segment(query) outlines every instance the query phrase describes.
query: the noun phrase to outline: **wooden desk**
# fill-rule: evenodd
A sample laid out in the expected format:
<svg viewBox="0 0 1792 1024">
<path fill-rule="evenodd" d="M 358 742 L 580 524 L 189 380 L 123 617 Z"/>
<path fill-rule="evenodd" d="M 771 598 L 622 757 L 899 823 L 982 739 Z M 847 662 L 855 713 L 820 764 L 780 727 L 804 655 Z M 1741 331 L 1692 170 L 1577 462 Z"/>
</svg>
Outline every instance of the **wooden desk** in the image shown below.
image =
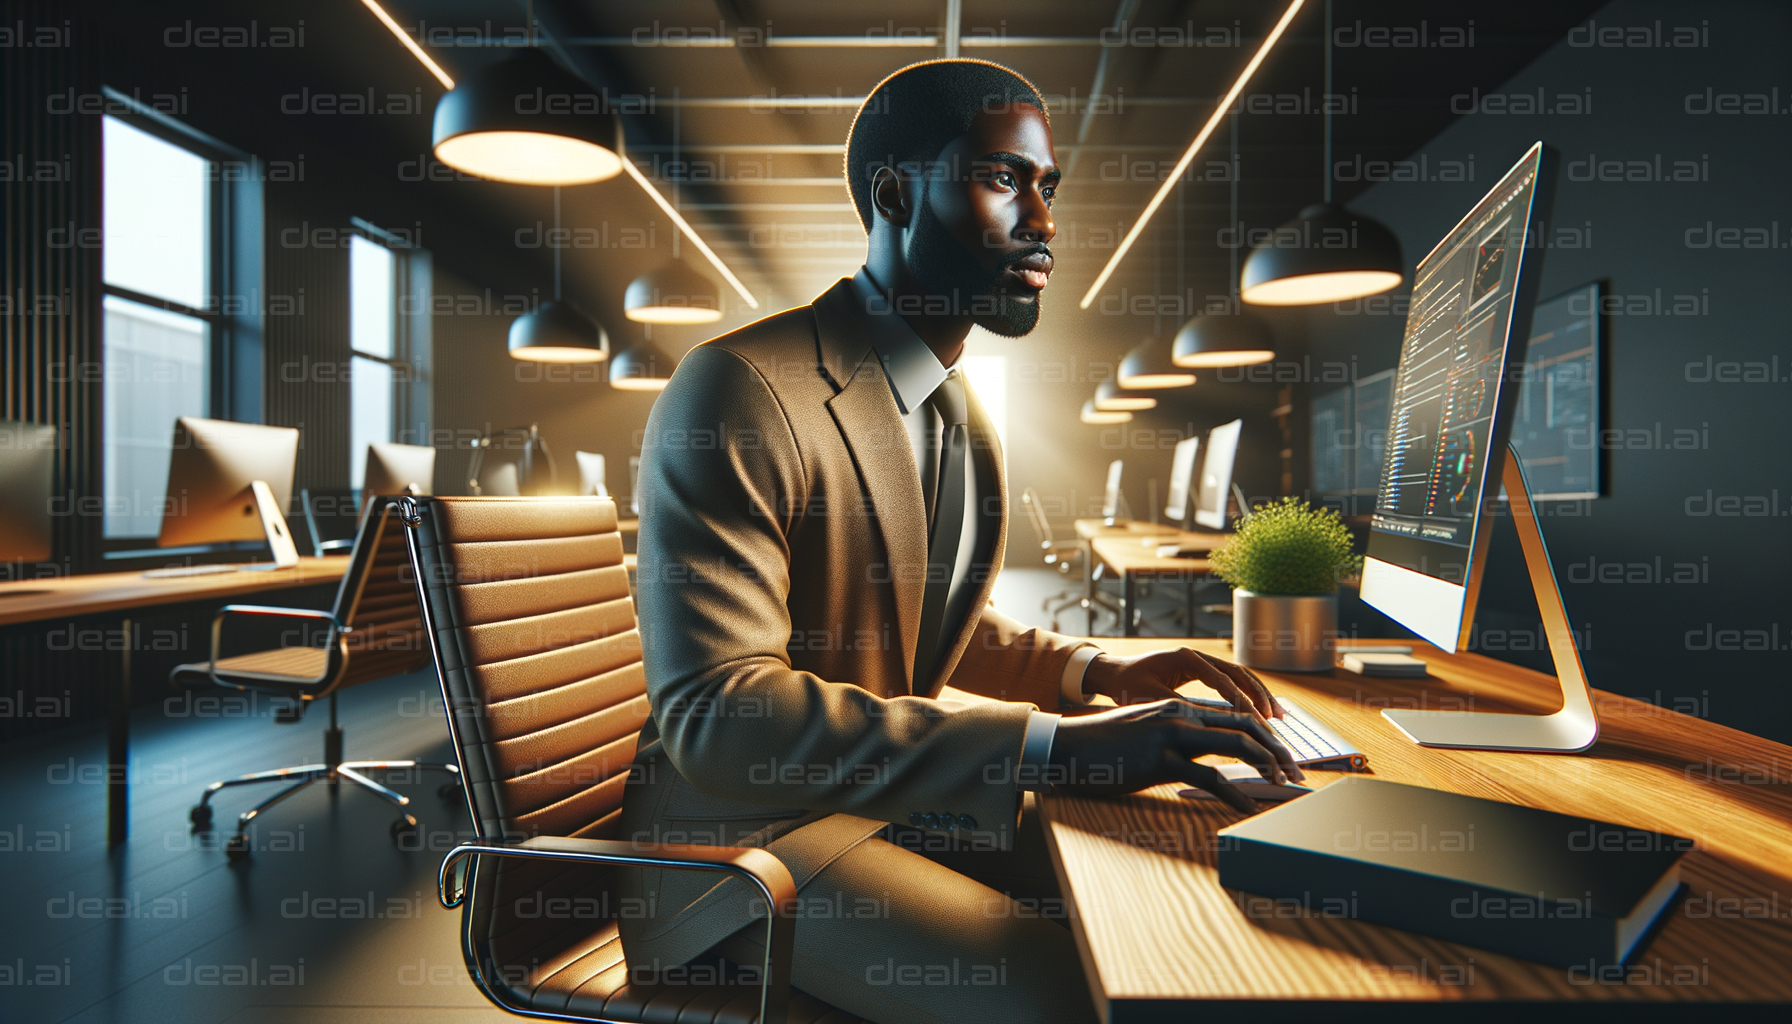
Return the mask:
<svg viewBox="0 0 1792 1024">
<path fill-rule="evenodd" d="M 1195 578 L 1210 573 L 1211 566 L 1206 558 L 1178 557 L 1159 557 L 1156 552 L 1156 545 L 1144 545 L 1140 535 L 1128 534 L 1115 536 L 1097 536 L 1088 541 L 1092 553 L 1091 562 L 1100 564 L 1118 574 L 1121 580 L 1122 596 L 1120 617 L 1123 636 L 1137 636 L 1135 585 L 1141 577 L 1178 576 L 1185 580 L 1188 590 L 1189 625 L 1192 629 L 1194 608 L 1193 591 Z M 1093 573 L 1090 579 L 1091 589 L 1094 584 Z"/>
<path fill-rule="evenodd" d="M 1682 867 L 1689 891 L 1624 972 L 1571 972 L 1224 889 L 1218 884 L 1214 834 L 1239 816 L 1215 802 L 1182 800 L 1170 785 L 1111 800 L 1049 795 L 1038 802 L 1083 962 L 1102 1013 L 1109 1022 L 1189 1020 L 1239 1001 L 1281 1002 L 1283 1013 L 1312 1017 L 1325 1002 L 1376 1000 L 1375 1015 L 1460 1019 L 1468 1000 L 1502 1016 L 1526 1013 L 1521 1001 L 1628 1002 L 1640 1001 L 1792 1001 L 1792 802 L 1792 748 L 1604 691 L 1594 691 L 1602 736 L 1590 751 L 1577 755 L 1541 755 L 1420 748 L 1404 738 L 1378 713 L 1384 706 L 1539 712 L 1560 708 L 1559 690 L 1549 677 L 1474 654 L 1448 655 L 1411 641 L 1433 673 L 1421 681 L 1262 672 L 1273 690 L 1287 693 L 1367 754 L 1371 771 L 1380 778 L 1588 816 L 1639 829 L 1674 833 L 1698 840 Z M 1162 648 L 1164 641 L 1093 639 L 1105 649 L 1122 654 Z M 1228 657 L 1224 640 L 1169 641 Z M 1325 785 L 1342 773 L 1308 772 L 1310 784 Z"/>
<path fill-rule="evenodd" d="M 350 564 L 348 554 L 304 559 L 292 569 L 167 578 L 145 578 L 141 572 L 120 572 L 0 582 L 0 628 L 62 618 L 100 619 L 100 629 L 121 629 L 128 637 L 131 628 L 130 611 L 141 608 L 242 597 L 277 590 L 339 581 Z M 128 835 L 128 787 L 131 657 L 128 643 L 120 651 L 121 663 L 106 690 L 109 727 L 107 791 L 108 841 L 117 845 Z"/>
<path fill-rule="evenodd" d="M 1073 524 L 1080 541 L 1091 541 L 1098 538 L 1131 536 L 1142 540 L 1147 537 L 1162 538 L 1161 543 L 1177 542 L 1182 548 L 1211 550 L 1222 546 L 1233 535 L 1225 532 L 1199 530 L 1191 531 L 1168 525 L 1128 520 L 1111 526 L 1102 518 L 1076 519 Z"/>
</svg>

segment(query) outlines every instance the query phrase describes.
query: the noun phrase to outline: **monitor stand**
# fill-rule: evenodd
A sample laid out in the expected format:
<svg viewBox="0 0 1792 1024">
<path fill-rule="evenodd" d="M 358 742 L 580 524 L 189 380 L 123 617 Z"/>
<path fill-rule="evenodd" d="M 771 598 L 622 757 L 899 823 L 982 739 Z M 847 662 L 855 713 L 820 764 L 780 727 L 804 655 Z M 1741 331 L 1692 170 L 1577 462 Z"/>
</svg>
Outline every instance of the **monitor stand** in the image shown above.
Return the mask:
<svg viewBox="0 0 1792 1024">
<path fill-rule="evenodd" d="M 251 487 L 266 538 L 273 560 L 271 564 L 259 563 L 241 566 L 245 569 L 268 571 L 294 568 L 300 563 L 296 548 L 284 517 L 267 483 L 260 480 L 252 481 Z"/>
<path fill-rule="evenodd" d="M 1447 748 L 1570 753 L 1589 749 L 1598 737 L 1599 726 L 1591 695 L 1517 454 L 1509 446 L 1502 477 L 1563 696 L 1563 708 L 1549 715 L 1536 715 L 1384 709 L 1381 714 L 1418 745 Z"/>
</svg>

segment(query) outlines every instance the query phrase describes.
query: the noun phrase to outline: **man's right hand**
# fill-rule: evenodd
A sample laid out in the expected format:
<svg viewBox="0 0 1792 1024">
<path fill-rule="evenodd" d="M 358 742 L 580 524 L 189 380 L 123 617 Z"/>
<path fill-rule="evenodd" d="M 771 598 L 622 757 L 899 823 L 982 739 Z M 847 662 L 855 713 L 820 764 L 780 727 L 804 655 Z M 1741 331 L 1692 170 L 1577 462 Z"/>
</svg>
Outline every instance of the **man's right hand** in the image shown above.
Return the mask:
<svg viewBox="0 0 1792 1024">
<path fill-rule="evenodd" d="M 1190 785 L 1204 789 L 1244 813 L 1256 813 L 1256 802 L 1236 791 L 1213 767 L 1192 760 L 1204 754 L 1228 755 L 1255 766 L 1266 780 L 1281 784 L 1305 778 L 1289 751 L 1258 717 L 1238 712 L 1205 708 L 1177 699 L 1125 706 L 1101 713 L 1061 717 L 1052 745 L 1050 761 L 1071 792 L 1093 795 L 1119 795 L 1166 783 Z"/>
</svg>

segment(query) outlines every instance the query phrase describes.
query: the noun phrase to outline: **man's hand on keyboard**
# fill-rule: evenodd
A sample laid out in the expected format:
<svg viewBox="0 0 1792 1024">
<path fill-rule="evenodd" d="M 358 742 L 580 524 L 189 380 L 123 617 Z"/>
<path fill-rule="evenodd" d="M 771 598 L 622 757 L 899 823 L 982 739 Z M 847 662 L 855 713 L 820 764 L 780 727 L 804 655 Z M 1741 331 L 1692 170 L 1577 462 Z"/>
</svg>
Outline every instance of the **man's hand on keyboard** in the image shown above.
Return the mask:
<svg viewBox="0 0 1792 1024">
<path fill-rule="evenodd" d="M 1129 793 L 1164 783 L 1191 785 L 1207 791 L 1244 813 L 1256 813 L 1256 804 L 1225 781 L 1213 767 L 1192 760 L 1207 753 L 1232 757 L 1255 766 L 1265 779 L 1280 784 L 1305 778 L 1292 755 L 1262 718 L 1246 713 L 1200 707 L 1180 698 L 1061 718 L 1052 745 L 1050 762 L 1069 791 L 1093 795 L 1115 795 Z"/>
<path fill-rule="evenodd" d="M 1122 706 L 1177 697 L 1176 688 L 1190 681 L 1200 681 L 1215 690 L 1239 710 L 1266 718 L 1281 718 L 1282 712 L 1263 682 L 1246 668 L 1216 657 L 1209 657 L 1186 647 L 1127 657 L 1099 654 L 1084 672 L 1084 690 L 1086 694 L 1105 694 Z"/>
</svg>

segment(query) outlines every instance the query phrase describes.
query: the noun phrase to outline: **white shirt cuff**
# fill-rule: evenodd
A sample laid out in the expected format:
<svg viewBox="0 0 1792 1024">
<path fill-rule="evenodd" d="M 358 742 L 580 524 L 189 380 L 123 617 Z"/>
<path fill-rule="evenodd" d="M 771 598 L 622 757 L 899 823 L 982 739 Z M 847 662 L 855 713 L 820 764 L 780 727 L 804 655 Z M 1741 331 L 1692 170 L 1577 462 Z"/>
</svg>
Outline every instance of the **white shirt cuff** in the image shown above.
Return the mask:
<svg viewBox="0 0 1792 1024">
<path fill-rule="evenodd" d="M 1092 644 L 1076 648 L 1065 667 L 1061 680 L 1061 699 L 1066 704 L 1079 706 L 1089 703 L 1089 698 L 1084 694 L 1083 683 L 1088 666 L 1101 653 L 1101 649 Z"/>
</svg>

